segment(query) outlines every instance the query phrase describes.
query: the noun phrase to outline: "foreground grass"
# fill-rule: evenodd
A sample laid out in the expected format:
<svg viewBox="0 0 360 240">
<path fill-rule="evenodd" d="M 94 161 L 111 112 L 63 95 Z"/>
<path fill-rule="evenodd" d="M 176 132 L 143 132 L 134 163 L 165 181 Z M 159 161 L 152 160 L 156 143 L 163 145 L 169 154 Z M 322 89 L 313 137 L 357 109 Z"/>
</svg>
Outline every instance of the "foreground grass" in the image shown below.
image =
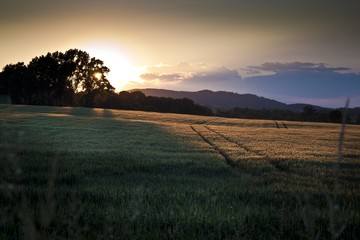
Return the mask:
<svg viewBox="0 0 360 240">
<path fill-rule="evenodd" d="M 333 183 L 336 175 L 333 168 L 336 152 L 339 125 L 288 122 L 279 130 L 272 121 L 240 120 L 182 115 L 94 109 L 16 106 L 2 105 L 0 109 L 1 149 L 0 199 L 1 203 L 0 238 L 13 239 L 34 238 L 139 239 L 267 239 L 332 238 L 356 239 L 360 234 L 359 198 L 360 148 L 360 129 L 356 126 L 348 126 L 345 144 L 345 156 L 340 175 L 341 189 L 333 190 Z"/>
</svg>

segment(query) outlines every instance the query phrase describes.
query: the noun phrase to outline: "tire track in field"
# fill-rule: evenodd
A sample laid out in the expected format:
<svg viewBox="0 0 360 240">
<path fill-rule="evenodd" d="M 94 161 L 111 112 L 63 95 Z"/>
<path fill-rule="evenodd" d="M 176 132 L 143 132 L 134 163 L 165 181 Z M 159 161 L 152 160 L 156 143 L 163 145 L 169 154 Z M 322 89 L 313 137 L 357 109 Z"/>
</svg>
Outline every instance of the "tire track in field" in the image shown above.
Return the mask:
<svg viewBox="0 0 360 240">
<path fill-rule="evenodd" d="M 279 121 L 274 120 L 274 122 L 277 128 L 280 129 L 281 127 L 279 123 L 277 122 Z M 284 128 L 288 129 L 288 128 L 287 124 L 282 121 L 281 122 L 281 123 L 283 127 Z"/>
<path fill-rule="evenodd" d="M 254 150 L 249 148 L 243 144 L 240 143 L 234 140 L 215 130 L 207 126 L 204 126 L 205 128 L 214 133 L 225 139 L 230 142 L 245 150 L 246 151 L 251 153 L 257 156 L 262 157 L 270 164 L 277 169 L 281 171 L 288 171 L 290 170 L 280 164 L 276 161 L 266 154 L 263 154 L 258 152 Z"/>
<path fill-rule="evenodd" d="M 190 125 L 191 129 L 198 135 L 202 138 L 202 140 L 208 144 L 221 155 L 223 156 L 227 164 L 233 167 L 258 169 L 257 171 L 258 173 L 261 168 L 260 172 L 265 171 L 269 171 L 278 170 L 274 166 L 267 161 L 263 155 L 257 154 L 252 151 L 249 151 L 246 147 L 242 147 L 239 143 L 232 141 L 228 138 L 219 134 L 211 129 L 203 125 Z"/>
<path fill-rule="evenodd" d="M 214 143 L 211 141 L 203 134 L 199 131 L 195 129 L 191 124 L 190 127 L 198 136 L 200 136 L 203 140 L 203 141 L 207 143 L 215 150 L 221 155 L 223 156 L 227 164 L 233 167 L 237 166 L 236 165 L 236 162 L 231 159 L 229 155 L 224 152 L 226 151 L 224 151 Z"/>
<path fill-rule="evenodd" d="M 249 159 L 254 160 L 250 162 L 261 162 L 271 168 L 278 170 L 282 172 L 289 172 L 288 168 L 275 159 L 273 159 L 264 153 L 260 153 L 246 146 L 215 130 L 206 125 L 195 125 L 197 126 L 190 125 L 191 129 L 198 135 L 215 150 L 224 157 L 226 163 L 234 167 L 238 165 L 244 160 L 249 161 Z"/>
<path fill-rule="evenodd" d="M 246 151 L 254 153 L 256 155 L 266 157 L 266 155 L 262 154 L 259 153 L 255 151 L 250 149 L 246 146 L 242 144 L 238 143 L 240 142 L 235 141 L 228 137 L 218 132 L 207 126 L 204 126 L 205 128 L 214 133 L 225 139 L 230 142 L 233 143 L 239 147 L 245 150 Z"/>
</svg>

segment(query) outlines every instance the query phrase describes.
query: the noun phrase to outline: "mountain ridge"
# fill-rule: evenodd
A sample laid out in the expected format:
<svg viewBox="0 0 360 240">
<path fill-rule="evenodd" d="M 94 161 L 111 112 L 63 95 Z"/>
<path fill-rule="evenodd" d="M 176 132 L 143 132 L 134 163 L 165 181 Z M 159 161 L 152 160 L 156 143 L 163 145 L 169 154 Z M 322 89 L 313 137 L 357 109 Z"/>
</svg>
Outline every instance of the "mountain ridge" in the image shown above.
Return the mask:
<svg viewBox="0 0 360 240">
<path fill-rule="evenodd" d="M 232 92 L 222 91 L 212 91 L 207 89 L 193 92 L 189 91 L 179 91 L 162 89 L 150 88 L 146 88 L 144 89 L 132 89 L 128 91 L 132 92 L 135 91 L 139 91 L 143 92 L 147 96 L 163 97 L 180 98 L 188 98 L 194 101 L 194 103 L 208 107 L 214 109 L 223 110 L 227 110 L 231 109 L 235 107 L 243 108 L 258 109 L 284 109 L 291 110 L 295 112 L 302 112 L 303 108 L 309 105 L 316 109 L 327 109 L 322 107 L 310 104 L 299 103 L 293 104 L 287 104 L 276 100 L 263 97 L 248 93 L 242 94 Z"/>
</svg>

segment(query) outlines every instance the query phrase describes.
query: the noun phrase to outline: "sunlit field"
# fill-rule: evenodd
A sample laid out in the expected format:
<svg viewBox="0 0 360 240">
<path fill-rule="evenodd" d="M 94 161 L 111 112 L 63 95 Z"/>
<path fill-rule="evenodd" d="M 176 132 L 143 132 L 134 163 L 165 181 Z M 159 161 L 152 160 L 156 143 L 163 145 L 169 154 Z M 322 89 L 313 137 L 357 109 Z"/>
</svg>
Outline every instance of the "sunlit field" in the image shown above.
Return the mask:
<svg viewBox="0 0 360 240">
<path fill-rule="evenodd" d="M 0 239 L 229 239 L 357 239 L 360 234 L 360 125 L 346 125 L 343 156 L 337 169 L 340 124 L 335 124 L 229 119 L 224 118 L 114 110 L 28 106 L 0 105 Z"/>
</svg>

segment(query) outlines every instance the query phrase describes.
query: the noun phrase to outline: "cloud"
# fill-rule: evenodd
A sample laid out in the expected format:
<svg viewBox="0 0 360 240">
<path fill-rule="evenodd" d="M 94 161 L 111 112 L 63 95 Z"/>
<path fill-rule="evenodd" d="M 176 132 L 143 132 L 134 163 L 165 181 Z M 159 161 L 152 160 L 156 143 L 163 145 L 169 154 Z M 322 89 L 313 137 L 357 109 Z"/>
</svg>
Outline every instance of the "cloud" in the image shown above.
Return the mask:
<svg viewBox="0 0 360 240">
<path fill-rule="evenodd" d="M 222 81 L 220 82 L 236 81 L 241 80 L 241 76 L 239 74 L 237 70 L 232 70 L 225 67 L 216 67 L 218 68 L 214 68 L 207 71 L 203 71 L 196 73 L 195 73 L 188 79 L 186 80 L 190 81 L 205 82 L 203 83 L 210 82 L 217 82 Z"/>
<path fill-rule="evenodd" d="M 259 66 L 249 66 L 248 69 L 250 72 L 251 70 L 256 71 L 275 72 L 275 73 L 287 71 L 313 71 L 317 72 L 324 71 L 328 71 L 332 72 L 339 71 L 351 70 L 351 68 L 342 67 L 338 67 L 332 68 L 333 67 L 328 67 L 323 63 L 300 62 L 291 62 L 287 63 L 273 62 L 267 62 L 265 63 L 264 63 Z"/>
<path fill-rule="evenodd" d="M 242 93 L 249 93 L 290 103 L 299 102 L 299 101 L 324 106 L 340 106 L 347 97 L 350 97 L 354 106 L 360 106 L 360 97 L 359 93 L 360 85 L 360 74 L 356 73 L 345 73 L 340 71 L 351 69 L 346 67 L 330 67 L 323 63 L 301 62 L 290 62 L 286 63 L 272 62 L 267 62 L 257 66 L 253 66 L 243 69 L 238 69 L 250 75 L 249 77 L 242 78 L 237 70 L 231 69 L 225 66 L 213 65 L 206 63 L 198 63 L 180 62 L 173 65 L 163 64 L 148 66 L 147 71 L 140 77 L 145 81 L 143 86 L 150 87 L 155 87 L 177 90 L 185 90 L 194 91 L 206 89 L 217 91 L 228 91 Z"/>
<path fill-rule="evenodd" d="M 160 64 L 147 66 L 146 69 L 140 77 L 143 81 L 139 83 L 140 87 L 153 87 L 180 90 L 194 91 L 207 89 L 217 91 L 233 91 L 241 83 L 242 79 L 238 71 L 224 66 L 216 65 L 205 63 L 192 63 L 183 61 L 173 65 L 167 64 Z"/>
<path fill-rule="evenodd" d="M 140 76 L 143 80 L 148 81 L 173 82 L 204 83 L 208 83 L 230 81 L 237 81 L 241 79 L 238 71 L 234 69 L 230 69 L 224 66 L 220 66 L 203 63 L 189 63 L 183 61 L 175 65 L 171 65 L 161 64 L 148 67 L 146 72 Z"/>
<path fill-rule="evenodd" d="M 147 73 L 146 73 L 140 75 L 141 79 L 145 80 L 146 81 L 150 81 L 159 80 L 163 82 L 176 82 L 181 81 L 187 77 L 185 74 L 178 73 L 168 74 Z"/>
<path fill-rule="evenodd" d="M 185 61 L 181 61 L 174 65 L 166 64 L 160 64 L 149 66 L 147 68 L 147 72 L 156 73 L 162 73 L 160 74 L 169 73 L 180 72 L 184 73 L 195 72 L 206 71 L 210 71 L 210 72 L 217 68 L 218 67 L 205 63 L 190 63 Z"/>
<path fill-rule="evenodd" d="M 243 89 L 246 89 L 250 92 L 264 96 L 279 99 L 284 97 L 298 99 L 306 98 L 313 99 L 331 99 L 336 98 L 343 99 L 347 97 L 359 97 L 360 81 L 360 75 L 355 73 L 342 73 L 338 71 L 351 70 L 350 68 L 342 67 L 327 67 L 326 64 L 321 63 L 301 62 L 283 63 L 273 62 L 274 63 L 268 62 L 257 66 L 251 66 L 250 69 L 253 69 L 267 73 L 271 72 L 273 74 L 264 74 L 245 78 L 242 85 Z"/>
</svg>

